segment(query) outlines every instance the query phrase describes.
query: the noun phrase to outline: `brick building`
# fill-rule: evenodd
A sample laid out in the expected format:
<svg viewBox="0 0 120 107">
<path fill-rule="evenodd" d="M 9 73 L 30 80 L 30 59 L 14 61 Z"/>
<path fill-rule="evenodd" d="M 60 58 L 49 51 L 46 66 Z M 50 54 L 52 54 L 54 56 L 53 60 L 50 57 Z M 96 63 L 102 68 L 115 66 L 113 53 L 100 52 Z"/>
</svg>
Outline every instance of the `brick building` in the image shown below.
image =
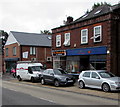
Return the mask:
<svg viewBox="0 0 120 107">
<path fill-rule="evenodd" d="M 51 35 L 39 34 L 31 33 L 17 32 L 11 31 L 9 34 L 8 40 L 7 41 L 5 45 L 5 53 L 4 58 L 6 69 L 6 71 L 10 71 L 12 67 L 16 68 L 16 62 L 19 61 L 32 61 L 30 60 L 40 62 L 45 65 L 48 67 L 46 68 L 50 68 L 52 67 L 51 52 Z"/>
<path fill-rule="evenodd" d="M 112 72 L 115 74 L 120 76 L 120 72 L 119 74 L 120 68 L 119 69 L 120 61 L 120 12 L 120 4 L 119 4 L 112 6 L 106 4 L 102 6 L 100 6 L 82 16 L 74 21 L 72 17 L 68 17 L 65 25 L 55 28 L 52 29 L 52 47 L 53 63 L 53 67 L 55 68 L 62 67 L 68 71 L 71 72 L 79 72 L 83 70 L 92 69 L 107 69 L 107 70 Z"/>
</svg>

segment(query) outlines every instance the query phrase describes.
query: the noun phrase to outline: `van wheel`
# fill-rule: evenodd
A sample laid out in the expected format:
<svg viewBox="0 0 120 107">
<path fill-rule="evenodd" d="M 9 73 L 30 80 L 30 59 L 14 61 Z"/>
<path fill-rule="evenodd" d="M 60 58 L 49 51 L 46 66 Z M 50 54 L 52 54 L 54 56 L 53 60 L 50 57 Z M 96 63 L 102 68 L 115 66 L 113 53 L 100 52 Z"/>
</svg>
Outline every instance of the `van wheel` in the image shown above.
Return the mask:
<svg viewBox="0 0 120 107">
<path fill-rule="evenodd" d="M 22 78 L 19 76 L 17 76 L 17 79 L 20 81 L 22 81 Z"/>
<path fill-rule="evenodd" d="M 44 85 L 45 83 L 45 81 L 42 77 L 41 82 L 41 84 Z"/>
<path fill-rule="evenodd" d="M 34 77 L 31 77 L 31 78 L 32 83 L 36 82 L 35 81 Z"/>
</svg>

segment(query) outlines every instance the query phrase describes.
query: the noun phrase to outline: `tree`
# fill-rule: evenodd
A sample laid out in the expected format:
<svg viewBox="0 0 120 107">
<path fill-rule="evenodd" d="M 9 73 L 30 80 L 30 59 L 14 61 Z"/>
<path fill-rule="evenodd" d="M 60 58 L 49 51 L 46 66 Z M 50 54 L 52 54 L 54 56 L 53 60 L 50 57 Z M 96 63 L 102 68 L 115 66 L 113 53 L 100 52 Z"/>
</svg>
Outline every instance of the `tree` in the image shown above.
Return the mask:
<svg viewBox="0 0 120 107">
<path fill-rule="evenodd" d="M 102 2 L 100 3 L 94 3 L 93 7 L 92 5 L 92 10 L 100 6 L 107 4 L 107 5 L 111 6 L 111 4 L 106 2 Z"/>
<path fill-rule="evenodd" d="M 4 30 L 0 30 L 0 53 L 1 51 L 3 55 L 4 53 L 4 46 L 7 40 L 8 36 L 7 32 L 4 32 Z"/>
<path fill-rule="evenodd" d="M 53 34 L 48 30 L 42 30 L 44 31 L 40 30 L 40 33 L 43 34 L 49 34 L 47 35 Z"/>
</svg>

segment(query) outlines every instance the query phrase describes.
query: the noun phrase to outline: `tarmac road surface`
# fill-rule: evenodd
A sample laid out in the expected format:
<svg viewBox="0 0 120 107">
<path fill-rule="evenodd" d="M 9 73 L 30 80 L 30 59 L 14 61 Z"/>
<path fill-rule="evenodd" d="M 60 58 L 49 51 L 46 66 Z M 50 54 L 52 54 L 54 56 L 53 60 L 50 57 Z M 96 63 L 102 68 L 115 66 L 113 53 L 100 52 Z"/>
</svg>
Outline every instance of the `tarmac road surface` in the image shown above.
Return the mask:
<svg viewBox="0 0 120 107">
<path fill-rule="evenodd" d="M 36 101 L 38 102 L 34 103 L 36 102 L 32 103 L 35 105 L 39 104 L 39 101 L 37 100 L 42 100 L 40 104 L 44 104 L 48 105 L 46 104 L 55 105 L 53 104 L 62 105 L 118 105 L 118 101 L 117 100 L 107 99 L 99 97 L 94 96 L 86 95 L 75 93 L 59 90 L 53 89 L 46 87 L 37 87 L 30 85 L 22 84 L 18 83 L 14 83 L 7 81 L 3 81 L 1 87 L 3 87 L 3 104 L 5 104 L 4 98 L 9 101 L 9 98 L 11 98 L 6 96 L 9 96 L 14 97 L 12 102 L 19 97 L 19 99 L 23 99 L 26 98 L 26 99 L 31 101 L 31 97 L 33 99 L 37 99 Z M 26 102 L 28 101 L 22 100 L 25 101 L 21 104 L 27 104 Z M 9 93 L 10 91 L 8 90 L 11 90 L 13 94 Z M 29 97 L 26 96 L 30 96 L 30 100 Z M 20 102 L 16 102 L 17 104 Z"/>
</svg>

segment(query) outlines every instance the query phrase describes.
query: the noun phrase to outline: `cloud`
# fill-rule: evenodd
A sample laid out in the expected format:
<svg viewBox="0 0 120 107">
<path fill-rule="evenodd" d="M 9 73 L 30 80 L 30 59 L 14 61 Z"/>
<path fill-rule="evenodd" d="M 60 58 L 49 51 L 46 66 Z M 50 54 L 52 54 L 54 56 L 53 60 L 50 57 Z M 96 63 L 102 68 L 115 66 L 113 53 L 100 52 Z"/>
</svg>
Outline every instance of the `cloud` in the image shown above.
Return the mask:
<svg viewBox="0 0 120 107">
<path fill-rule="evenodd" d="M 116 3 L 120 0 L 110 0 L 112 1 L 106 0 L 96 0 L 98 1 L 92 0 L 88 2 L 88 0 L 81 1 L 79 0 L 41 0 L 1 0 L 0 3 L 0 19 L 1 25 L 0 23 L 0 28 L 8 32 L 12 30 L 16 31 L 33 32 L 40 32 L 40 30 L 49 30 L 53 28 L 58 27 L 61 25 L 63 25 L 63 20 L 66 20 L 66 16 L 71 16 L 75 19 L 76 19 L 83 15 L 86 11 L 86 10 L 91 8 L 95 1 L 96 2 L 102 2 L 106 1 L 106 2 L 115 4 Z"/>
</svg>

